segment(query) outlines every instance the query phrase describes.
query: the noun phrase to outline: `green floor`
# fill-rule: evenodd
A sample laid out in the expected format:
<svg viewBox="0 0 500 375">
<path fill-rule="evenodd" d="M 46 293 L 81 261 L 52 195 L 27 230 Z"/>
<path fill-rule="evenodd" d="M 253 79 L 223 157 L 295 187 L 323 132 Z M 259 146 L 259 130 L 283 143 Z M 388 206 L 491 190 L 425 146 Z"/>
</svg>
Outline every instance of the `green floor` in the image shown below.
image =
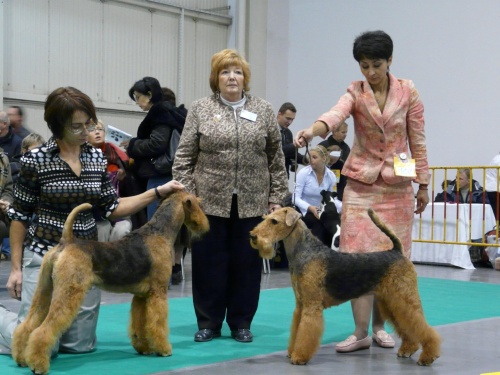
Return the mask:
<svg viewBox="0 0 500 375">
<path fill-rule="evenodd" d="M 146 357 L 137 355 L 129 343 L 127 332 L 129 304 L 102 305 L 98 328 L 98 344 L 96 352 L 79 355 L 61 355 L 51 363 L 50 374 L 145 374 L 191 366 L 195 366 L 234 359 L 270 353 L 286 349 L 292 312 L 295 306 L 293 292 L 291 288 L 262 291 L 259 307 L 252 326 L 255 342 L 248 344 L 237 343 L 229 337 L 229 330 L 226 325 L 222 331 L 223 337 L 208 343 L 195 343 L 192 338 L 197 328 L 191 297 L 170 300 L 170 340 L 173 346 L 173 356 L 165 358 L 150 356 Z M 500 309 L 500 298 L 492 298 L 500 295 L 500 285 L 466 282 L 429 278 L 419 278 L 419 287 L 425 314 L 430 324 L 434 326 L 487 318 L 498 316 Z M 343 340 L 347 336 L 352 333 L 353 321 L 349 303 L 325 311 L 325 333 L 323 339 L 324 344 Z M 1 375 L 20 374 L 31 374 L 30 369 L 17 367 L 10 356 L 0 356 Z"/>
</svg>

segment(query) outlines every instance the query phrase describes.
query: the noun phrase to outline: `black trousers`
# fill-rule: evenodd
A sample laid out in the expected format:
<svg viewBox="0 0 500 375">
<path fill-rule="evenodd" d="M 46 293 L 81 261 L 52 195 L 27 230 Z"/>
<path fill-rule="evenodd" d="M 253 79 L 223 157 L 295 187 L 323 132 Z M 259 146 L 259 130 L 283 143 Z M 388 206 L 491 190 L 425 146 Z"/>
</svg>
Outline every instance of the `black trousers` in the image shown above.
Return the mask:
<svg viewBox="0 0 500 375">
<path fill-rule="evenodd" d="M 210 230 L 199 242 L 195 242 L 192 247 L 192 279 L 193 301 L 199 329 L 221 329 L 225 317 L 231 330 L 242 329 L 250 329 L 251 323 L 258 307 L 262 266 L 262 260 L 259 256 L 257 251 L 250 246 L 249 233 L 256 225 L 262 221 L 261 217 L 255 217 L 243 219 L 238 219 L 236 195 L 233 195 L 230 218 L 225 218 L 207 215 L 210 225 Z"/>
</svg>

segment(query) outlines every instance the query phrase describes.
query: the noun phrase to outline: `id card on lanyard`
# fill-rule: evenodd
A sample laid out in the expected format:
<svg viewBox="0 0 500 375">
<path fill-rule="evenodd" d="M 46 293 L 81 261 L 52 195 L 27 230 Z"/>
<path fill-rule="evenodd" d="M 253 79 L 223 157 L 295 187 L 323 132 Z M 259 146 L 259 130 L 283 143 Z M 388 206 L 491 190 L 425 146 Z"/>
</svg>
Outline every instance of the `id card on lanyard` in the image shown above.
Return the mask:
<svg viewBox="0 0 500 375">
<path fill-rule="evenodd" d="M 416 173 L 415 160 L 413 159 L 408 159 L 406 153 L 401 153 L 394 157 L 394 168 L 396 176 L 409 177 L 416 177 Z"/>
</svg>

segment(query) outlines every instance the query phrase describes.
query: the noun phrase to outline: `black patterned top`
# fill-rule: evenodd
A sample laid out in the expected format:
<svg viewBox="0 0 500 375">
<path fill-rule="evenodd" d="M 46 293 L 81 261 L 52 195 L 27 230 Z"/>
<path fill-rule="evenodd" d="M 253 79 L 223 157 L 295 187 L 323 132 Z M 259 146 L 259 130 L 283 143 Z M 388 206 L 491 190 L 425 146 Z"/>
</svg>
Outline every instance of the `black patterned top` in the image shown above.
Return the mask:
<svg viewBox="0 0 500 375">
<path fill-rule="evenodd" d="M 60 149 L 55 139 L 51 138 L 48 142 L 26 153 L 21 159 L 21 171 L 14 190 L 14 204 L 9 210 L 9 217 L 13 220 L 30 222 L 24 246 L 37 253 L 43 255 L 59 242 L 65 221 L 72 209 L 81 204 L 87 202 L 97 206 L 109 216 L 119 203 L 118 198 L 107 173 L 107 162 L 101 150 L 96 149 L 88 143 L 83 144 L 80 156 L 82 168 L 79 178 L 69 166 L 59 155 Z M 96 239 L 97 235 L 96 226 L 91 209 L 79 214 L 75 221 L 73 228 L 75 236 L 82 239 Z"/>
</svg>

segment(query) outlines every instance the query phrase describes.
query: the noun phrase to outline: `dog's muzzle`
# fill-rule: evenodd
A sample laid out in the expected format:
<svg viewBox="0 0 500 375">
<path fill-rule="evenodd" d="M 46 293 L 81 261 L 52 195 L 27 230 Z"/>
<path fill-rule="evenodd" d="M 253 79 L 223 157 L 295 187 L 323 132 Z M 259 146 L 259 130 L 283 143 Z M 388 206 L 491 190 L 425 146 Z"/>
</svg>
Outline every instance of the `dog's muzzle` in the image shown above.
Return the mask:
<svg viewBox="0 0 500 375">
<path fill-rule="evenodd" d="M 250 243 L 252 247 L 253 248 L 259 251 L 259 255 L 263 258 L 268 259 L 272 259 L 274 256 L 275 250 L 273 245 L 271 242 L 264 240 L 256 235 L 252 233 L 250 233 Z"/>
</svg>

